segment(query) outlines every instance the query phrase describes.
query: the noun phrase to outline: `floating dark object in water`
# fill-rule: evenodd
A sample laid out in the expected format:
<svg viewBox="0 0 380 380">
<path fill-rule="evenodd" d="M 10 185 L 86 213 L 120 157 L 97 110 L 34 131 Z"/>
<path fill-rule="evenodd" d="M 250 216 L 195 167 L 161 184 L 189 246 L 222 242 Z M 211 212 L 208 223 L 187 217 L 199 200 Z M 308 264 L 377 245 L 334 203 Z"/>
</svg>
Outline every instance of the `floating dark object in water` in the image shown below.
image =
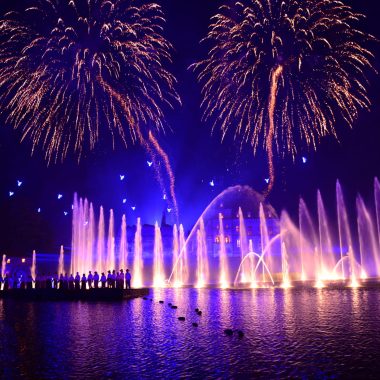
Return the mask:
<svg viewBox="0 0 380 380">
<path fill-rule="evenodd" d="M 173 309 L 178 309 L 178 307 L 174 305 L 170 307 Z"/>
<path fill-rule="evenodd" d="M 238 330 L 237 333 L 239 337 L 239 338 L 243 338 L 244 336 L 244 332 L 240 330 Z"/>
<path fill-rule="evenodd" d="M 233 330 L 231 329 L 225 329 L 224 332 L 226 335 L 232 336 L 233 334 Z"/>
<path fill-rule="evenodd" d="M 160 304 L 164 304 L 164 301 L 159 301 Z"/>
<path fill-rule="evenodd" d="M 197 313 L 200 317 L 202 315 L 202 311 L 199 310 Z"/>
<path fill-rule="evenodd" d="M 148 300 L 148 298 L 147 297 L 143 297 L 143 300 Z"/>
<path fill-rule="evenodd" d="M 172 305 L 172 303 L 168 303 L 168 306 L 171 307 Z"/>
<path fill-rule="evenodd" d="M 199 308 L 196 308 L 195 311 L 197 314 L 199 312 Z"/>
<path fill-rule="evenodd" d="M 194 322 L 192 324 L 193 327 L 198 327 L 198 323 Z"/>
<path fill-rule="evenodd" d="M 178 320 L 181 321 L 185 321 L 185 317 L 178 317 Z"/>
</svg>

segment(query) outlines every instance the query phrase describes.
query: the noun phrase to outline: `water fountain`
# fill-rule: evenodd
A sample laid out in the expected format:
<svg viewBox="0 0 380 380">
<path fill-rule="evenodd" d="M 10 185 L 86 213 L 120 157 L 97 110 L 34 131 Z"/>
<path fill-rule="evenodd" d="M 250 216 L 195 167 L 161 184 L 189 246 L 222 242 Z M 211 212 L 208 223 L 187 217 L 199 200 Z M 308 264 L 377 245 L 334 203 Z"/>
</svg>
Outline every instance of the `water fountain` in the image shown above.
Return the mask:
<svg viewBox="0 0 380 380">
<path fill-rule="evenodd" d="M 65 273 L 64 264 L 64 247 L 62 246 L 61 245 L 60 250 L 59 259 L 57 273 L 60 275 Z"/>
<path fill-rule="evenodd" d="M 126 216 L 122 216 L 120 237 L 115 236 L 115 216 L 111 209 L 108 224 L 105 223 L 104 210 L 100 208 L 97 223 L 92 204 L 75 196 L 73 215 L 73 246 L 71 258 L 72 272 L 94 270 L 101 271 L 133 267 L 133 287 L 152 286 L 156 287 L 192 285 L 202 287 L 212 284 L 223 288 L 233 285 L 239 287 L 277 286 L 288 287 L 301 283 L 324 287 L 334 281 L 354 287 L 370 278 L 378 278 L 380 274 L 379 234 L 380 216 L 380 182 L 375 179 L 375 206 L 372 211 L 359 195 L 356 201 L 357 218 L 350 221 L 339 181 L 336 186 L 336 215 L 327 212 L 321 193 L 316 194 L 316 215 L 312 214 L 303 200 L 299 202 L 298 224 L 284 211 L 279 218 L 273 208 L 265 202 L 262 196 L 248 187 L 236 186 L 228 189 L 214 199 L 193 227 L 186 240 L 183 226 L 173 226 L 171 232 L 166 228 L 164 236 L 157 222 L 154 227 L 143 226 L 138 218 L 135 227 L 127 226 Z M 145 232 L 147 228 L 155 232 L 150 235 Z"/>
</svg>

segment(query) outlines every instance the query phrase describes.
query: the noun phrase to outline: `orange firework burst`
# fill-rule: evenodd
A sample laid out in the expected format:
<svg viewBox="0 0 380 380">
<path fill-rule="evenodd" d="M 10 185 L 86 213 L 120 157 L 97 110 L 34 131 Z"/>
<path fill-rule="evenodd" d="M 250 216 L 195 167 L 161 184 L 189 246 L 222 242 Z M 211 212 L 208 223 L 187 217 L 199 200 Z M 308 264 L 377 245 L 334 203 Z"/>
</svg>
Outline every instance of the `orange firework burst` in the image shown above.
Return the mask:
<svg viewBox="0 0 380 380">
<path fill-rule="evenodd" d="M 165 66 L 170 62 L 171 45 L 162 35 L 164 17 L 160 7 L 154 3 L 145 4 L 139 0 L 33 0 L 31 6 L 22 12 L 9 12 L 0 22 L 0 99 L 9 122 L 23 131 L 22 139 L 32 138 L 33 150 L 41 144 L 48 161 L 66 158 L 69 151 L 73 151 L 80 157 L 84 148 L 93 149 L 102 137 L 102 133 L 108 130 L 113 144 L 117 135 L 126 146 L 128 141 L 143 143 L 142 139 L 148 139 L 148 131 L 153 127 L 157 130 L 163 130 L 164 108 L 180 101 L 174 88 L 175 79 Z"/>
<path fill-rule="evenodd" d="M 223 5 L 215 17 L 205 41 L 212 45 L 208 58 L 192 66 L 198 73 L 198 79 L 203 85 L 203 105 L 205 119 L 213 119 L 213 128 L 220 127 L 223 139 L 230 128 L 234 130 L 235 136 L 252 145 L 254 153 L 262 142 L 267 153 L 270 176 L 270 181 L 267 192 L 272 190 L 274 178 L 273 156 L 275 150 L 282 155 L 289 152 L 294 158 L 301 145 L 311 146 L 315 149 L 320 138 L 327 135 L 338 137 L 334 126 L 338 113 L 351 127 L 358 114 L 359 110 L 370 106 L 367 90 L 366 69 L 372 68 L 373 53 L 364 46 L 375 38 L 358 30 L 355 26 L 363 16 L 354 12 L 350 7 L 338 0 L 240 0 L 231 5 Z"/>
</svg>

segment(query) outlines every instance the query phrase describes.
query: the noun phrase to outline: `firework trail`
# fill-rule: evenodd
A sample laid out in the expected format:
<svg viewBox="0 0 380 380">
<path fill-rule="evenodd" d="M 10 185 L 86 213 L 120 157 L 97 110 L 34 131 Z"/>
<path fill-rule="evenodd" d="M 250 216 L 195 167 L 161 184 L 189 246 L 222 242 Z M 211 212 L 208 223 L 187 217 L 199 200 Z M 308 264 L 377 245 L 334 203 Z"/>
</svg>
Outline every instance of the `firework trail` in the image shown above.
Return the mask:
<svg viewBox="0 0 380 380">
<path fill-rule="evenodd" d="M 262 143 L 267 154 L 270 178 L 267 194 L 271 191 L 274 181 L 274 151 L 283 156 L 288 153 L 294 158 L 301 146 L 306 145 L 316 149 L 318 141 L 326 135 L 338 136 L 334 126 L 337 117 L 342 118 L 351 128 L 361 108 L 369 109 L 370 103 L 367 93 L 368 82 L 366 76 L 367 69 L 373 69 L 373 55 L 366 45 L 376 40 L 373 36 L 363 33 L 355 26 L 364 16 L 355 12 L 339 0 L 242 0 L 229 5 L 221 6 L 204 41 L 210 45 L 210 51 L 207 58 L 191 66 L 198 74 L 198 79 L 202 84 L 204 119 L 213 121 L 213 130 L 219 126 L 224 138 L 229 129 L 234 129 L 234 137 L 252 145 L 254 154 Z"/>
<path fill-rule="evenodd" d="M 16 128 L 22 129 L 22 139 L 31 138 L 34 149 L 41 144 L 48 162 L 64 159 L 71 150 L 80 157 L 85 148 L 93 149 L 98 142 L 108 136 L 114 147 L 117 135 L 125 146 L 128 141 L 142 143 L 144 139 L 148 140 L 148 131 L 153 126 L 156 131 L 164 130 L 164 107 L 171 107 L 180 101 L 175 88 L 175 78 L 165 67 L 170 61 L 171 44 L 162 36 L 164 20 L 163 12 L 157 4 L 133 0 L 35 0 L 30 7 L 21 12 L 8 12 L 0 22 L 0 99 L 9 122 Z"/>
</svg>

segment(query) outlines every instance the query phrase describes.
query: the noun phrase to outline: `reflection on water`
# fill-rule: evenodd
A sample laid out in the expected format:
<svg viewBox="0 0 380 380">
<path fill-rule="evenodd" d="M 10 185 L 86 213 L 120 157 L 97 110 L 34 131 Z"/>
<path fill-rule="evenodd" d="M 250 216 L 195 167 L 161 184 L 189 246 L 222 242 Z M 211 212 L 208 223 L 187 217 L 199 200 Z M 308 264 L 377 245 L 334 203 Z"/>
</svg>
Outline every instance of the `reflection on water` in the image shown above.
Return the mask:
<svg viewBox="0 0 380 380">
<path fill-rule="evenodd" d="M 0 300 L 0 378 L 166 378 L 299 378 L 310 377 L 325 378 L 345 376 L 375 378 L 380 371 L 380 289 L 255 289 L 242 291 L 209 289 L 164 289 L 153 291 L 148 300 L 138 299 L 129 302 L 101 303 L 66 302 L 56 303 L 34 303 Z M 223 331 L 227 328 L 244 330 L 244 338 L 226 336 Z M 203 311 L 202 317 L 195 314 L 195 307 Z M 179 307 L 176 311 L 169 307 L 168 302 Z M 179 316 L 187 317 L 185 322 L 178 321 Z M 191 322 L 197 322 L 200 327 L 193 327 Z"/>
</svg>

